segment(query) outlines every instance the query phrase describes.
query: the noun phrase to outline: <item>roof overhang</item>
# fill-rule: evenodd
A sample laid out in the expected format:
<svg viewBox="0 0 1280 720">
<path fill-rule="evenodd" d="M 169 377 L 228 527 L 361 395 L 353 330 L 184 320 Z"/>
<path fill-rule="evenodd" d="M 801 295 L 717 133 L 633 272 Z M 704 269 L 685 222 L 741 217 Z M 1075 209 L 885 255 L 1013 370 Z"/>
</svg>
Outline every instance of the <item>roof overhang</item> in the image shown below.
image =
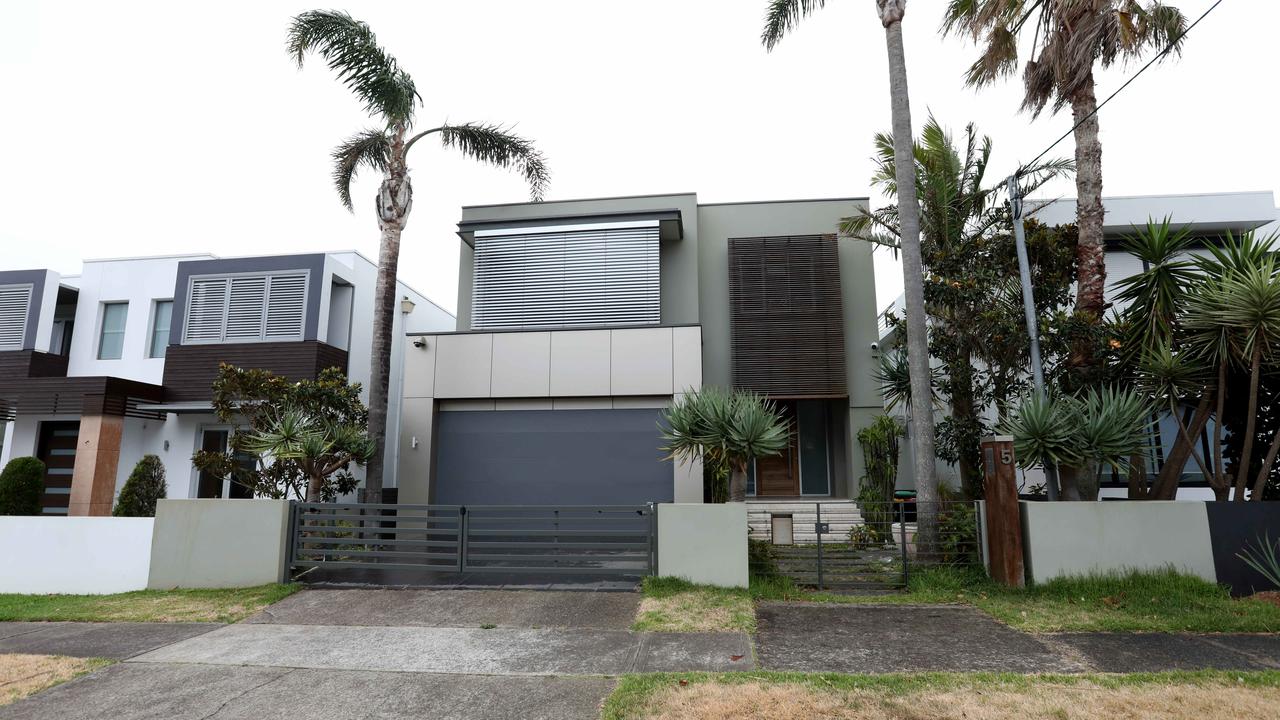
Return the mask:
<svg viewBox="0 0 1280 720">
<path fill-rule="evenodd" d="M 0 380 L 0 418 L 11 420 L 20 415 L 50 415 L 59 414 L 124 416 L 164 420 L 164 413 L 143 409 L 140 405 L 162 401 L 164 390 L 163 386 L 112 376 L 74 376 L 70 377 L 39 377 Z"/>
<path fill-rule="evenodd" d="M 576 215 L 564 215 L 539 217 L 501 218 L 462 221 L 458 223 L 458 235 L 470 246 L 474 246 L 475 232 L 510 230 L 546 229 L 553 232 L 558 228 L 639 222 L 657 222 L 659 227 L 659 239 L 664 242 L 678 241 L 684 238 L 682 215 L 680 209 L 668 209 L 637 211 L 625 211 Z"/>
<path fill-rule="evenodd" d="M 137 410 L 141 411 L 180 414 L 208 414 L 213 412 L 212 402 L 206 401 L 188 402 L 148 403 L 141 403 L 137 405 Z"/>
</svg>

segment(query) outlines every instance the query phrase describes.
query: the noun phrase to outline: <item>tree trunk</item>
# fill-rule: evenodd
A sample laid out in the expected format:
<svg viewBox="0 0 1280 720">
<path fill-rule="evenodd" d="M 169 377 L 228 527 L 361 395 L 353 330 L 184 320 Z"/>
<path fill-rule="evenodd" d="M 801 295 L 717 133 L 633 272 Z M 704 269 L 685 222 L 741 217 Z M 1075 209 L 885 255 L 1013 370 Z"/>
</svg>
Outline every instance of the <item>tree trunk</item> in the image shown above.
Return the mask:
<svg viewBox="0 0 1280 720">
<path fill-rule="evenodd" d="M 317 476 L 313 474 L 308 474 L 307 499 L 307 503 L 317 503 L 322 502 L 322 497 L 321 493 L 324 480 L 323 476 Z"/>
<path fill-rule="evenodd" d="M 746 498 L 747 476 L 747 466 L 745 462 L 732 461 L 731 465 L 731 469 L 729 481 L 729 502 L 737 503 L 744 502 Z"/>
<path fill-rule="evenodd" d="M 1227 393 L 1227 359 L 1223 358 L 1219 363 L 1218 376 L 1218 382 L 1216 390 L 1216 407 L 1214 417 L 1214 427 L 1212 452 L 1214 477 L 1209 481 L 1214 488 L 1220 487 L 1230 488 L 1230 482 L 1225 470 L 1222 447 L 1223 420 L 1225 409 L 1225 400 Z"/>
<path fill-rule="evenodd" d="M 1076 310 L 1095 323 L 1101 321 L 1105 308 L 1104 292 L 1106 276 L 1105 263 L 1105 246 L 1103 233 L 1104 213 L 1102 202 L 1102 186 L 1101 149 L 1098 120 L 1095 113 L 1097 104 L 1091 72 L 1080 90 L 1071 99 L 1073 118 L 1077 125 L 1074 130 L 1076 171 L 1078 239 L 1077 244 L 1077 289 Z M 1086 342 L 1078 342 L 1072 352 L 1071 367 L 1078 372 L 1087 375 L 1096 363 L 1092 346 Z"/>
<path fill-rule="evenodd" d="M 396 312 L 398 259 L 401 235 L 412 205 L 412 189 L 407 172 L 404 144 L 405 128 L 397 127 L 393 131 L 388 170 L 382 182 L 377 200 L 377 208 L 381 233 L 378 270 L 375 287 L 373 327 L 369 387 L 369 435 L 375 445 L 374 452 L 366 464 L 365 502 L 381 503 L 387 424 L 389 383 L 394 321 Z"/>
<path fill-rule="evenodd" d="M 1148 499 L 1150 492 L 1147 478 L 1146 459 L 1143 454 L 1139 453 L 1129 456 L 1129 469 L 1127 477 L 1127 496 L 1129 500 L 1143 500 Z"/>
<path fill-rule="evenodd" d="M 959 472 L 960 482 L 966 499 L 975 500 L 982 499 L 984 491 L 984 478 L 974 459 L 980 449 L 975 445 L 970 445 L 970 441 L 980 441 L 980 438 L 969 437 L 966 430 L 978 426 L 977 413 L 974 408 L 973 389 L 973 369 L 967 352 L 964 357 L 957 358 L 957 362 L 950 365 L 948 371 L 951 389 L 951 414 L 956 428 L 961 430 L 957 438 L 957 468 Z"/>
<path fill-rule="evenodd" d="M 1203 431 L 1212 414 L 1210 406 L 1214 397 L 1214 391 L 1206 387 L 1198 406 L 1192 417 L 1191 425 L 1181 432 L 1167 456 L 1150 495 L 1150 499 L 1159 500 L 1170 500 L 1176 498 L 1178 484 L 1188 459 L 1195 453 L 1194 443 Z M 1212 487 L 1216 481 L 1211 468 L 1201 468 Z M 1181 424 L 1180 418 L 1174 418 Z M 1194 456 L 1199 460 L 1199 454 Z"/>
<path fill-rule="evenodd" d="M 917 547 L 923 558 L 936 555 L 938 535 L 937 518 L 939 494 L 935 470 L 935 444 L 929 352 L 923 294 L 923 274 L 912 128 L 901 20 L 905 10 L 905 0 L 877 0 L 878 11 L 885 30 L 888 59 L 898 204 L 906 306 L 907 348 L 911 389 L 911 436 L 914 457 L 918 515 Z"/>
<path fill-rule="evenodd" d="M 1081 496 L 1079 478 L 1081 473 L 1086 469 L 1077 467 L 1059 466 L 1059 473 L 1060 487 L 1061 491 L 1060 498 L 1064 501 L 1081 501 Z"/>
<path fill-rule="evenodd" d="M 1274 435 L 1257 477 L 1256 477 L 1252 491 L 1252 501 L 1261 501 L 1263 498 L 1266 482 L 1277 455 L 1280 451 L 1280 430 L 1277 430 Z"/>
<path fill-rule="evenodd" d="M 1251 360 L 1251 371 L 1246 426 L 1235 485 L 1235 500 L 1242 503 L 1245 499 L 1245 495 L 1253 444 L 1255 439 L 1258 396 L 1258 390 L 1260 379 L 1262 348 L 1260 342 L 1256 347 Z"/>
</svg>

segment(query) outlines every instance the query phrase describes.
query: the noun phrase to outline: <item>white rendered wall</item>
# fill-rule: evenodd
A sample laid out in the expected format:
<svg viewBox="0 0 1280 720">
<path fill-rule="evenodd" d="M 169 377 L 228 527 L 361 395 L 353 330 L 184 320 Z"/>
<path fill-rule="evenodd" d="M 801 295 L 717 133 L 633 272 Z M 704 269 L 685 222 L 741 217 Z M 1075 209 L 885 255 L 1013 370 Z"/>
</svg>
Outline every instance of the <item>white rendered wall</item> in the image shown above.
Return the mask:
<svg viewBox="0 0 1280 720">
<path fill-rule="evenodd" d="M 0 546 L 8 549 L 0 576 L 0 593 L 48 594 L 53 593 L 86 594 L 106 594 L 146 589 L 148 580 L 154 519 L 149 518 L 79 517 L 0 517 Z"/>
<path fill-rule="evenodd" d="M 198 255 L 116 260 L 86 261 L 83 266 L 68 368 L 68 376 L 116 376 L 161 385 L 165 360 L 159 358 L 148 358 L 153 305 L 156 300 L 172 300 L 174 295 L 178 263 L 185 260 L 213 258 L 208 255 Z M 117 360 L 97 360 L 103 302 L 129 302 L 122 356 Z"/>
</svg>

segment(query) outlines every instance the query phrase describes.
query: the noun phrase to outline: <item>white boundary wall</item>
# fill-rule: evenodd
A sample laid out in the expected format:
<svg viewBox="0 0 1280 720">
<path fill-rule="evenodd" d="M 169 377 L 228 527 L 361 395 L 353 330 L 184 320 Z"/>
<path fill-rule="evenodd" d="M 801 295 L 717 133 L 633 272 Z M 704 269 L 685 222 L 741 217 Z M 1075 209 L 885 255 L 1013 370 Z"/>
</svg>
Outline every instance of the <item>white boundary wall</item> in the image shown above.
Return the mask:
<svg viewBox="0 0 1280 720">
<path fill-rule="evenodd" d="M 658 576 L 677 577 L 696 583 L 724 587 L 748 587 L 747 516 L 745 503 L 707 504 L 658 504 Z"/>
<path fill-rule="evenodd" d="M 150 576 L 146 586 L 152 589 L 248 587 L 277 582 L 283 577 L 288 533 L 289 505 L 287 500 L 255 499 L 167 499 L 158 501 L 154 541 L 147 551 L 150 561 Z"/>
<path fill-rule="evenodd" d="M 1044 582 L 1058 577 L 1121 572 L 1132 570 L 1150 571 L 1172 568 L 1216 583 L 1216 576 L 1205 503 L 1170 501 L 1115 502 L 1023 502 L 1021 506 L 1025 565 L 1029 582 Z"/>
<path fill-rule="evenodd" d="M 146 589 L 148 581 L 154 520 L 150 518 L 80 517 L 42 517 L 0 516 L 0 592 L 35 594 L 106 594 Z"/>
</svg>

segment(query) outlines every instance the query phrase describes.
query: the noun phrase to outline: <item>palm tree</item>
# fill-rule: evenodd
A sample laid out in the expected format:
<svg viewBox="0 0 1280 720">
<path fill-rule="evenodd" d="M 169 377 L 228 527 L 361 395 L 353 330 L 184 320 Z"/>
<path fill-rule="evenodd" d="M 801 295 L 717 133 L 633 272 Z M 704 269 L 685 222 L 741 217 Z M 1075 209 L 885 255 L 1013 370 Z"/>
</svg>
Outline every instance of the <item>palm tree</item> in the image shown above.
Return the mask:
<svg viewBox="0 0 1280 720">
<path fill-rule="evenodd" d="M 932 554 L 937 542 L 937 504 L 939 500 L 938 483 L 935 471 L 935 434 L 931 396 L 928 341 L 923 296 L 923 273 L 920 243 L 920 214 L 915 182 L 915 168 L 912 159 L 912 133 L 902 28 L 907 0 L 876 0 L 878 16 L 885 30 L 888 57 L 892 121 L 895 155 L 895 177 L 898 189 L 898 213 L 906 304 L 907 350 L 911 389 L 911 436 L 918 503 L 919 541 L 924 554 Z M 805 16 L 824 6 L 826 0 L 770 0 L 761 42 L 770 50 Z"/>
<path fill-rule="evenodd" d="M 1022 108 L 1037 117 L 1052 100 L 1054 113 L 1069 105 L 1073 114 L 1074 126 L 1078 227 L 1077 310 L 1099 323 L 1103 316 L 1105 279 L 1101 157 L 1093 65 L 1104 67 L 1141 57 L 1148 49 L 1170 47 L 1179 52 L 1187 21 L 1178 9 L 1153 1 L 1143 4 L 1135 0 L 949 0 L 943 23 L 943 33 L 963 34 L 982 44 L 980 55 L 967 72 L 966 83 L 979 88 L 1017 71 L 1019 34 L 1025 30 L 1033 45 L 1023 71 L 1025 90 Z M 1082 354 L 1073 363 L 1079 367 L 1091 366 L 1095 360 Z"/>
<path fill-rule="evenodd" d="M 1008 221 L 1001 204 L 996 201 L 1006 183 L 984 184 L 993 144 L 990 136 L 980 136 L 972 123 L 966 126 L 962 153 L 951 134 L 930 114 L 913 149 L 917 195 L 920 199 L 921 247 L 924 268 L 931 276 L 962 277 L 973 271 L 972 265 L 964 266 L 997 226 Z M 985 429 L 973 362 L 990 342 L 977 319 L 989 309 L 990 291 L 986 286 L 946 293 L 940 300 L 935 292 L 925 304 L 932 334 L 931 351 L 942 366 L 942 379 L 951 415 L 950 425 L 939 427 L 942 449 L 956 445 L 955 459 L 962 487 L 968 497 L 980 496 L 983 477 L 978 463 L 979 443 Z M 898 251 L 901 245 L 898 207 L 888 206 L 872 211 L 863 209 L 841 223 L 840 233 Z M 875 170 L 871 183 L 892 198 L 897 195 L 895 142 L 892 134 L 878 133 L 875 137 Z M 1051 159 L 1023 168 L 1019 176 L 1020 193 L 1025 197 L 1050 180 L 1072 170 L 1072 162 L 1062 159 Z M 905 393 L 886 382 L 887 398 L 892 403 Z"/>
<path fill-rule="evenodd" d="M 421 98 L 410 75 L 378 43 L 369 26 L 340 11 L 311 11 L 296 15 L 288 32 L 287 51 L 301 69 L 308 53 L 317 53 L 364 105 L 364 109 L 379 125 L 356 133 L 333 150 L 333 180 L 340 199 L 349 212 L 353 210 L 350 186 L 359 169 L 366 168 L 383 174 L 375 204 L 381 236 L 375 294 L 369 396 L 369 435 L 377 445 L 366 471 L 366 502 L 381 502 L 393 320 L 397 302 L 396 277 L 401 236 L 412 207 L 412 187 L 409 176 L 408 153 L 416 142 L 430 135 L 437 135 L 444 147 L 454 148 L 471 158 L 520 173 L 528 183 L 533 200 L 540 201 L 550 178 L 543 157 L 532 142 L 493 124 L 446 124 L 417 132 L 413 120 Z"/>
<path fill-rule="evenodd" d="M 728 390 L 711 386 L 684 395 L 665 411 L 660 427 L 666 444 L 662 449 L 670 459 L 689 461 L 700 460 L 715 469 L 729 468 L 729 502 L 745 502 L 747 472 L 751 461 L 758 457 L 778 455 L 788 446 L 790 433 L 788 423 L 782 419 L 773 403 L 753 392 L 737 389 Z"/>
</svg>

